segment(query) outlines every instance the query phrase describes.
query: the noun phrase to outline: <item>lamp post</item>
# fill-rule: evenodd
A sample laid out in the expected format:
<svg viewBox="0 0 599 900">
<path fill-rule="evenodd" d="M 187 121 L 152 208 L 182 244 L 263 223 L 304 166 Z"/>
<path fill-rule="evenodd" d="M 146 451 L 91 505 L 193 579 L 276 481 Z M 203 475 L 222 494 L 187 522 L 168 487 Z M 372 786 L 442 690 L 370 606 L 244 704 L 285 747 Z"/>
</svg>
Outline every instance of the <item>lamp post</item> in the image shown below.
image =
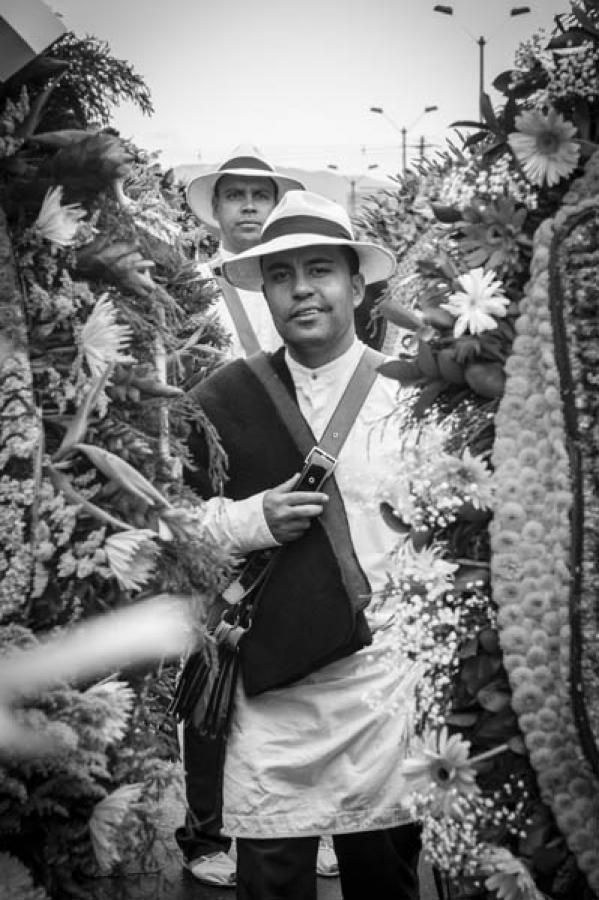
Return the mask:
<svg viewBox="0 0 599 900">
<path fill-rule="evenodd" d="M 351 177 L 338 173 L 350 184 L 350 199 L 349 203 L 350 211 L 350 215 L 355 215 L 357 204 L 357 196 L 356 185 L 366 176 L 367 172 L 362 174 L 362 175 Z M 367 165 L 367 171 L 373 170 L 378 168 L 378 163 Z M 338 165 L 334 164 L 327 164 L 327 168 L 338 171 Z"/>
<path fill-rule="evenodd" d="M 457 23 L 462 29 L 479 47 L 479 104 L 481 98 L 485 91 L 485 75 L 484 71 L 485 55 L 485 47 L 488 41 L 482 34 L 478 39 L 466 28 L 458 21 Z M 452 5 L 437 4 L 433 7 L 433 11 L 443 15 L 453 16 L 455 12 Z M 510 8 L 509 17 L 515 17 L 527 14 L 531 12 L 530 6 L 519 6 Z"/>
<path fill-rule="evenodd" d="M 371 106 L 369 111 L 383 116 L 401 135 L 402 168 L 402 172 L 405 177 L 407 169 L 407 135 L 410 130 L 418 124 L 425 115 L 438 110 L 438 105 L 430 105 L 424 107 L 424 109 L 414 121 L 408 126 L 401 127 L 390 117 L 387 114 L 383 108 L 379 106 Z"/>
</svg>

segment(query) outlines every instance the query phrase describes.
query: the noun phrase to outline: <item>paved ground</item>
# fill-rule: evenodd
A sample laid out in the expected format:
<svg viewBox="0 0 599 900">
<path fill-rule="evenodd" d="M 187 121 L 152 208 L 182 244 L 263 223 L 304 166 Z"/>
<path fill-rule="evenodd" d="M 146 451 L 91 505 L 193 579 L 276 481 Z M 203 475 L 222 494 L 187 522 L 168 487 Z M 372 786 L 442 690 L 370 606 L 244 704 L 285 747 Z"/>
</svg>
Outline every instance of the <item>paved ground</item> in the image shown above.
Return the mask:
<svg viewBox="0 0 599 900">
<path fill-rule="evenodd" d="M 172 837 L 175 827 L 183 820 L 183 808 L 180 801 L 172 799 L 165 807 L 161 829 L 165 839 L 164 863 L 156 874 L 132 875 L 127 878 L 102 878 L 94 880 L 93 889 L 90 885 L 90 900 L 235 900 L 235 891 L 231 889 L 213 888 L 199 884 L 181 865 L 181 858 Z M 338 878 L 324 878 L 318 877 L 318 900 L 342 900 Z M 420 900 L 439 900 L 434 885 L 430 866 L 421 866 L 421 889 Z M 365 897 L 364 900 L 378 900 L 374 897 Z"/>
</svg>

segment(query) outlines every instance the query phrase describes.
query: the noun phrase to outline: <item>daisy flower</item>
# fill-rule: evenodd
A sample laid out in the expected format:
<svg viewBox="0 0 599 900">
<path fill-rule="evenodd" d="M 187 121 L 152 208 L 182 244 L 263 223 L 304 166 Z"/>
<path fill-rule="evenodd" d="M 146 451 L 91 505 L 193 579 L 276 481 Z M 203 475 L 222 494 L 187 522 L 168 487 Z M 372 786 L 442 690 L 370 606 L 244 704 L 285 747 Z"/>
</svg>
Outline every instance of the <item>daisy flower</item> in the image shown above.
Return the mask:
<svg viewBox="0 0 599 900">
<path fill-rule="evenodd" d="M 62 205 L 63 186 L 59 185 L 47 191 L 37 218 L 34 224 L 34 229 L 44 238 L 52 243 L 62 247 L 68 247 L 73 243 L 79 226 L 80 220 L 85 217 L 86 212 L 78 203 Z"/>
<path fill-rule="evenodd" d="M 467 331 L 473 334 L 479 334 L 485 331 L 497 328 L 497 320 L 493 317 L 505 317 L 507 307 L 510 301 L 503 295 L 501 282 L 495 278 L 496 272 L 491 269 L 485 272 L 482 267 L 477 267 L 462 275 L 457 280 L 463 290 L 451 294 L 447 303 L 441 304 L 441 308 L 445 309 L 457 318 L 454 327 L 454 336 L 459 337 Z"/>
<path fill-rule="evenodd" d="M 95 378 L 101 376 L 107 366 L 119 362 L 131 362 L 133 358 L 127 355 L 132 333 L 128 325 L 117 324 L 117 312 L 111 300 L 107 298 L 106 294 L 99 298 L 81 330 L 79 336 L 79 344 L 88 365 L 91 375 Z"/>
<path fill-rule="evenodd" d="M 121 859 L 119 832 L 132 805 L 139 800 L 143 786 L 141 783 L 123 785 L 105 797 L 95 805 L 89 823 L 90 835 L 95 858 L 102 873 L 109 873 Z"/>
<path fill-rule="evenodd" d="M 568 175 L 576 168 L 581 148 L 572 138 L 576 132 L 576 128 L 572 123 L 568 122 L 555 109 L 550 108 L 546 114 L 538 110 L 528 110 L 517 116 L 515 120 L 517 131 L 510 134 L 508 140 L 513 152 L 529 180 L 533 183 L 540 186 L 546 182 L 548 186 L 552 186 Z"/>
<path fill-rule="evenodd" d="M 485 882 L 485 886 L 488 891 L 495 891 L 497 900 L 542 900 L 543 895 L 538 891 L 526 865 L 505 848 L 490 848 L 482 860 L 484 870 L 492 872 Z"/>
<path fill-rule="evenodd" d="M 150 529 L 132 529 L 125 531 L 118 532 L 107 538 L 103 547 L 111 570 L 123 588 L 127 590 L 138 590 L 152 577 L 155 566 L 155 560 L 158 550 L 152 539 L 158 535 Z"/>
<path fill-rule="evenodd" d="M 467 797 L 480 793 L 475 781 L 477 773 L 469 761 L 470 741 L 464 741 L 460 735 L 454 735 L 448 738 L 447 728 L 443 727 L 439 733 L 431 732 L 423 738 L 414 738 L 414 755 L 403 761 L 402 772 L 413 792 L 423 794 L 430 798 L 435 809 L 446 815 L 452 815 L 456 810 L 456 803 L 461 795 Z"/>
</svg>

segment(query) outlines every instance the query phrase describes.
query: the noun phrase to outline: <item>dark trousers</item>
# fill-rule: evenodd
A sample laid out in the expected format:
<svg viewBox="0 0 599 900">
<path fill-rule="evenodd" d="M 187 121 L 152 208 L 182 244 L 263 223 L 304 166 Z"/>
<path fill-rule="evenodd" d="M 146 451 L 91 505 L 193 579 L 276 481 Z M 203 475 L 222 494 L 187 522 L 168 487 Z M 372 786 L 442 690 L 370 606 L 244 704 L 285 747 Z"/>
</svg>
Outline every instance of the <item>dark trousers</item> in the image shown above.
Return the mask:
<svg viewBox="0 0 599 900">
<path fill-rule="evenodd" d="M 175 837 L 184 857 L 187 862 L 209 853 L 228 850 L 232 841 L 220 833 L 222 825 L 222 786 L 225 743 L 223 739 L 213 739 L 201 736 L 192 726 L 185 723 L 182 753 L 185 776 L 187 807 L 185 825 L 175 830 Z"/>
<path fill-rule="evenodd" d="M 417 900 L 419 896 L 417 867 L 421 844 L 419 825 L 410 824 L 391 829 L 333 836 L 335 850 L 339 864 L 343 900 Z M 316 859 L 319 837 L 261 840 L 239 838 L 237 842 L 237 900 L 316 900 Z"/>
</svg>

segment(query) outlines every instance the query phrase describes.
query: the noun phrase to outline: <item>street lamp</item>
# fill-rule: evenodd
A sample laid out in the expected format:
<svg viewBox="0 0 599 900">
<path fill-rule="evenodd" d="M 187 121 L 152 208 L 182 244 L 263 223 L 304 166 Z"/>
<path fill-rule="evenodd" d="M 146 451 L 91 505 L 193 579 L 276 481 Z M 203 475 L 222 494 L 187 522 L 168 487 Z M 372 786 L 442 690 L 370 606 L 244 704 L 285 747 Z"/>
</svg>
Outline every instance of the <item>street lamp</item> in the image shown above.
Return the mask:
<svg viewBox="0 0 599 900">
<path fill-rule="evenodd" d="M 402 141 L 401 145 L 402 153 L 402 171 L 405 177 L 407 169 L 407 135 L 410 130 L 418 124 L 425 115 L 438 110 L 438 105 L 431 105 L 423 107 L 424 109 L 409 126 L 400 127 L 385 111 L 381 106 L 371 106 L 370 111 L 374 113 L 382 115 L 401 135 Z"/>
<path fill-rule="evenodd" d="M 350 184 L 350 200 L 349 204 L 350 208 L 350 214 L 355 215 L 357 204 L 357 196 L 356 185 L 367 175 L 366 171 L 364 174 L 357 176 L 351 177 L 338 173 Z M 367 171 L 373 170 L 378 168 L 378 164 L 374 163 L 367 166 Z M 327 164 L 327 168 L 338 171 L 338 165 L 334 164 Z"/>
<path fill-rule="evenodd" d="M 484 62 L 485 46 L 488 42 L 486 38 L 481 35 L 478 39 L 466 28 L 462 24 L 458 22 L 459 25 L 467 35 L 479 45 L 479 103 L 481 98 L 484 93 Z M 434 12 L 445 15 L 454 16 L 454 8 L 450 5 L 438 4 L 432 7 Z M 514 17 L 527 14 L 531 12 L 530 6 L 515 6 L 510 9 L 509 16 Z"/>
</svg>

